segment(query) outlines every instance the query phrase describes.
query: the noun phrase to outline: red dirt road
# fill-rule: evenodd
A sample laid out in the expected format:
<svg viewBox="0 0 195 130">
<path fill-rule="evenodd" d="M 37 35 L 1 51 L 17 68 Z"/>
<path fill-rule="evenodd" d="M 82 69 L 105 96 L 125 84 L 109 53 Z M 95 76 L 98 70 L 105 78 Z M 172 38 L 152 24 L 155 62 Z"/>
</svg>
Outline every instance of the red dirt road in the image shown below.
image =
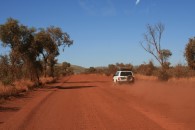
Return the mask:
<svg viewBox="0 0 195 130">
<path fill-rule="evenodd" d="M 195 129 L 194 122 L 195 113 L 194 110 L 194 96 L 183 99 L 182 103 L 172 103 L 180 96 L 171 97 L 172 94 L 166 86 L 165 89 L 157 83 L 152 84 L 149 82 L 137 81 L 132 85 L 124 85 L 116 86 L 111 82 L 112 78 L 98 75 L 77 75 L 59 80 L 58 83 L 53 84 L 43 89 L 38 89 L 28 101 L 25 105 L 23 105 L 19 111 L 12 113 L 9 118 L 0 117 L 5 120 L 0 120 L 0 129 L 5 130 L 91 130 L 95 129 L 100 130 L 159 130 L 163 129 L 170 130 L 191 130 Z M 184 106 L 180 107 L 187 101 L 188 101 L 192 104 L 186 107 Z M 176 115 L 181 112 L 183 112 L 182 116 Z M 153 88 L 156 84 L 159 89 Z M 190 87 L 190 91 L 195 89 L 191 86 Z M 150 85 L 147 90 L 145 85 Z M 6 115 L 1 113 L 4 111 L 0 111 L 0 115 Z M 195 95 L 192 93 L 187 93 L 190 95 Z M 150 93 L 148 89 L 153 90 Z M 162 96 L 163 94 L 167 94 L 166 96 Z"/>
</svg>

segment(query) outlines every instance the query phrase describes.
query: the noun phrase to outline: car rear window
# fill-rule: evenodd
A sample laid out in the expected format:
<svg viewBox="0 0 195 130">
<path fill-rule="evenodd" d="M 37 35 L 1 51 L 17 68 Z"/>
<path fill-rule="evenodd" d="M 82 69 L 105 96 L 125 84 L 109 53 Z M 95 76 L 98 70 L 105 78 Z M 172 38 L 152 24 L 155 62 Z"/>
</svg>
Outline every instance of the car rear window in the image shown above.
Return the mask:
<svg viewBox="0 0 195 130">
<path fill-rule="evenodd" d="M 130 75 L 131 77 L 132 73 L 130 72 L 121 72 L 121 76 L 129 76 Z"/>
<path fill-rule="evenodd" d="M 117 71 L 114 76 L 118 76 L 119 74 L 119 72 Z"/>
</svg>

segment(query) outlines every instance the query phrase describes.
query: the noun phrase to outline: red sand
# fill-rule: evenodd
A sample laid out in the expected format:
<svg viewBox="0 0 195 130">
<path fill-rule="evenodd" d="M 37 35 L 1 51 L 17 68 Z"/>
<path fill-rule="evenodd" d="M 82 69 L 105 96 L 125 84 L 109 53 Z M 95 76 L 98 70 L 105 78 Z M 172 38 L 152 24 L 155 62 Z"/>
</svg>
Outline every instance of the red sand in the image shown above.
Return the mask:
<svg viewBox="0 0 195 130">
<path fill-rule="evenodd" d="M 52 84 L 46 88 L 39 89 L 25 96 L 26 98 L 15 99 L 4 104 L 0 105 L 0 129 L 34 129 L 38 130 L 49 129 L 82 129 L 86 130 L 97 129 L 109 129 L 114 130 L 123 129 L 144 130 L 142 129 L 159 130 L 163 129 L 172 130 L 184 130 L 195 130 L 195 86 L 191 83 L 168 83 L 140 80 L 136 80 L 134 84 L 114 85 L 111 77 L 109 77 L 98 75 L 75 75 L 70 77 L 66 77 L 58 81 L 58 83 Z"/>
</svg>

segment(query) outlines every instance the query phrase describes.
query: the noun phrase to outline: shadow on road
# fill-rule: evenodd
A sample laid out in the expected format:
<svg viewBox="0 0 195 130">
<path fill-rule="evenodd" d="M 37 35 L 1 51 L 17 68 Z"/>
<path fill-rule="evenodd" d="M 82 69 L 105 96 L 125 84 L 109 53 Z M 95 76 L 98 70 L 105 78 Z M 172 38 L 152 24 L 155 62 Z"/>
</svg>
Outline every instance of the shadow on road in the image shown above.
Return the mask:
<svg viewBox="0 0 195 130">
<path fill-rule="evenodd" d="M 63 89 L 81 89 L 88 88 L 97 87 L 95 86 L 57 86 L 52 88 Z"/>
<path fill-rule="evenodd" d="M 0 112 L 12 112 L 19 111 L 21 109 L 18 107 L 4 107 L 0 106 Z"/>
<path fill-rule="evenodd" d="M 69 82 L 65 81 L 64 83 L 73 83 L 71 84 L 78 83 L 101 83 L 110 82 L 108 81 L 85 81 L 73 82 Z"/>
</svg>

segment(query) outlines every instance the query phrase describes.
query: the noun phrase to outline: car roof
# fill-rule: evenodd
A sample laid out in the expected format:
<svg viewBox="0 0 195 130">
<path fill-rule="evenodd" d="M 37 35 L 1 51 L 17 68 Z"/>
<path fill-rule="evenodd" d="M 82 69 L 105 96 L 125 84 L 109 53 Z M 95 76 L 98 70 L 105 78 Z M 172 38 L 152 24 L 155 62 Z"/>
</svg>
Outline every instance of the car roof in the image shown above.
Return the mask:
<svg viewBox="0 0 195 130">
<path fill-rule="evenodd" d="M 118 68 L 118 71 L 132 71 L 132 69 L 130 68 L 124 67 L 120 67 L 122 68 Z"/>
<path fill-rule="evenodd" d="M 133 72 L 131 71 L 124 71 L 119 70 L 119 71 L 116 72 Z"/>
</svg>

